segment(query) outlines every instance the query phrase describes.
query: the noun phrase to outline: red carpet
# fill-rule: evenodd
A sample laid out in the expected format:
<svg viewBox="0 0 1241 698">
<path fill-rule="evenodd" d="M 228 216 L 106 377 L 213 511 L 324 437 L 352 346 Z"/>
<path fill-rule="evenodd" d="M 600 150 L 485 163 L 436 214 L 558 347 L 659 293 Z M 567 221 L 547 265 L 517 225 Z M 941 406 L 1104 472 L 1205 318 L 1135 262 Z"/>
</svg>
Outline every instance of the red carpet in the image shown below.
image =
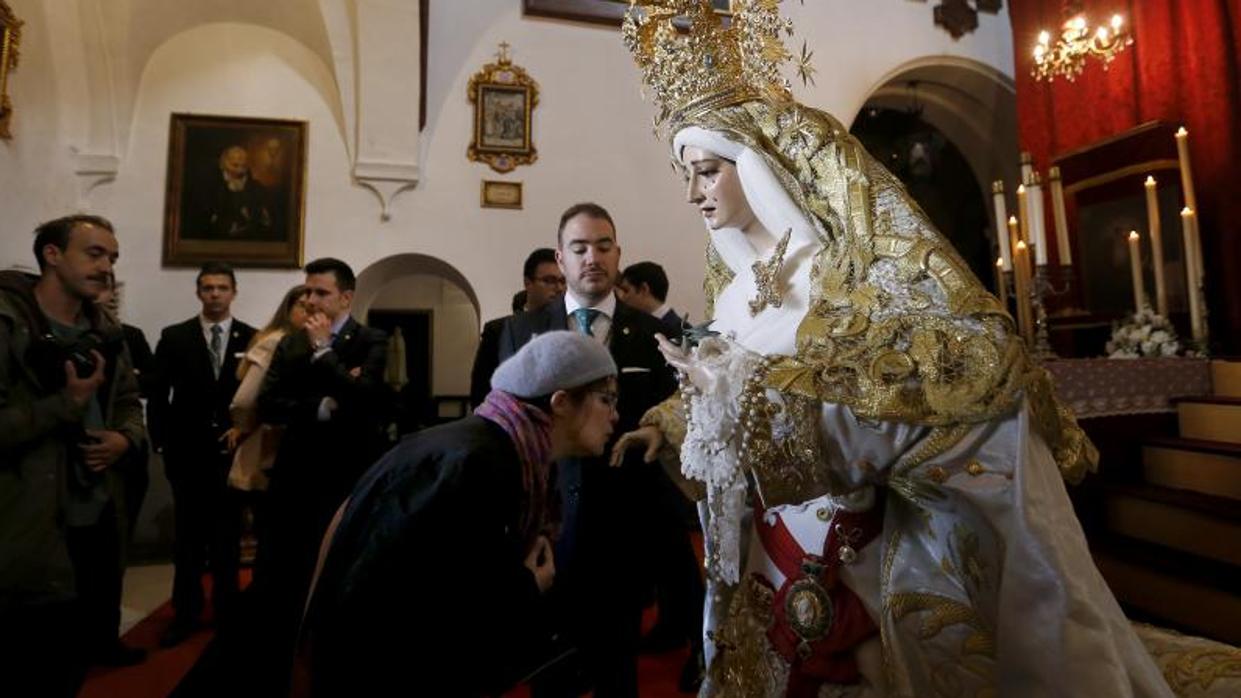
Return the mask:
<svg viewBox="0 0 1241 698">
<path fill-rule="evenodd" d="M 159 638 L 174 618 L 171 602 L 166 602 L 124 635 L 124 641 L 130 645 L 147 649 L 149 654 L 145 662 L 134 667 L 116 668 L 99 667 L 92 669 L 78 698 L 166 698 L 198 660 L 215 633 L 208 626 L 175 648 L 165 649 L 159 647 Z M 644 698 L 684 698 L 689 695 L 676 690 L 680 671 L 688 656 L 688 647 L 659 655 L 641 656 L 639 664 L 640 695 Z M 656 613 L 652 607 L 644 616 L 644 633 L 654 622 Z M 508 693 L 507 698 L 528 698 L 530 691 L 520 688 Z M 243 585 L 249 583 L 249 570 L 243 572 Z"/>
</svg>

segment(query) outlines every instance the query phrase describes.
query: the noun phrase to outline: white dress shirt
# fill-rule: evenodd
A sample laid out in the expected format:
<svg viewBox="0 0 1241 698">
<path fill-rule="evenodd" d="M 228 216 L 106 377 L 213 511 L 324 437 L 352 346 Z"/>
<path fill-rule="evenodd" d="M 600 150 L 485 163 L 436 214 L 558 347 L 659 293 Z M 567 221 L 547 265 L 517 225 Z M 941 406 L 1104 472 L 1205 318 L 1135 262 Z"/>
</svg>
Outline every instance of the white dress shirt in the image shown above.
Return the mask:
<svg viewBox="0 0 1241 698">
<path fill-rule="evenodd" d="M 587 307 L 599 311 L 591 326 L 591 334 L 600 341 L 606 344 L 608 340 L 613 318 L 616 310 L 617 300 L 614 294 L 609 293 L 598 304 L 587 306 L 580 302 L 571 290 L 566 292 L 564 298 L 568 322 L 568 329 L 576 331 L 580 331 L 577 325 L 577 321 L 572 312 L 580 308 Z"/>
</svg>

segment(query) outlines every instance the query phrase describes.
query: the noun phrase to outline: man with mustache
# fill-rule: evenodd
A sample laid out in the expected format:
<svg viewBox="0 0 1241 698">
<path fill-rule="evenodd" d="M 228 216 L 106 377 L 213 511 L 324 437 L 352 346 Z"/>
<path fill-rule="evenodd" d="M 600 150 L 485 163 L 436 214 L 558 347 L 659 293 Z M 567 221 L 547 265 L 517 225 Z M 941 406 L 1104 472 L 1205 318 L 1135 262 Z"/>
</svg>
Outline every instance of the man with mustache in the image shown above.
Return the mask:
<svg viewBox="0 0 1241 698">
<path fill-rule="evenodd" d="M 555 475 L 562 521 L 555 547 L 557 574 L 552 603 L 570 640 L 578 648 L 585 682 L 593 683 L 596 698 L 637 695 L 637 652 L 642 600 L 638 561 L 640 536 L 649 526 L 642 516 L 651 497 L 651 465 L 643 463 L 641 452 L 630 452 L 623 468 L 609 468 L 605 458 L 574 458 L 558 461 Z M 621 252 L 612 218 L 604 208 L 594 203 L 578 203 L 564 212 L 558 228 L 556 258 L 567 284 L 567 291 L 537 311 L 515 315 L 506 323 L 500 344 L 501 362 L 514 354 L 534 336 L 554 330 L 571 330 L 590 336 L 607 345 L 619 370 L 618 435 L 676 389 L 676 380 L 658 352 L 655 334 L 663 330 L 656 318 L 618 302 L 614 292 Z M 576 695 L 582 681 L 563 664 L 541 680 L 536 695 Z"/>
<path fill-rule="evenodd" d="M 0 671 L 7 685 L 39 688 L 47 696 L 75 696 L 89 662 L 132 664 L 145 655 L 120 644 L 117 638 L 125 516 L 122 472 L 131 467 L 145 467 L 145 433 L 137 384 L 118 324 L 93 303 L 108 288 L 120 248 L 111 224 L 100 216 L 72 215 L 43 224 L 35 231 L 34 252 L 41 272 L 37 278 L 18 271 L 0 272 L 0 629 Z"/>
</svg>

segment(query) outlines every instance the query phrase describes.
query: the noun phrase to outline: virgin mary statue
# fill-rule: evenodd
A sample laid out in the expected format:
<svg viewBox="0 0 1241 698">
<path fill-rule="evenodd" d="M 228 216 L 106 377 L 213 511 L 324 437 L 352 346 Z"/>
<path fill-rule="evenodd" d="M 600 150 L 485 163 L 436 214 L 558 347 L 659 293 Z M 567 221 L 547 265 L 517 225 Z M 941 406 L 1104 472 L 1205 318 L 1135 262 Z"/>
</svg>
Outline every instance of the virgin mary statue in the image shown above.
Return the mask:
<svg viewBox="0 0 1241 698">
<path fill-rule="evenodd" d="M 705 0 L 633 0 L 623 34 L 642 71 L 647 92 L 657 102 L 692 203 L 701 210 L 708 229 L 706 293 L 716 335 L 688 352 L 665 342 L 664 351 L 683 376 L 681 395 L 651 411 L 619 447 L 641 445 L 678 464 L 687 484 L 702 496 L 708 573 L 707 674 L 702 696 L 1167 696 L 1170 690 L 1095 568 L 1064 487 L 1093 467 L 1097 454 L 1072 417 L 1054 398 L 1047 372 L 1030 359 L 1004 308 L 984 288 L 901 186 L 832 116 L 794 101 L 778 70 L 788 55 L 778 35 L 791 27 L 777 15 L 778 0 L 743 0 L 726 27 Z"/>
</svg>

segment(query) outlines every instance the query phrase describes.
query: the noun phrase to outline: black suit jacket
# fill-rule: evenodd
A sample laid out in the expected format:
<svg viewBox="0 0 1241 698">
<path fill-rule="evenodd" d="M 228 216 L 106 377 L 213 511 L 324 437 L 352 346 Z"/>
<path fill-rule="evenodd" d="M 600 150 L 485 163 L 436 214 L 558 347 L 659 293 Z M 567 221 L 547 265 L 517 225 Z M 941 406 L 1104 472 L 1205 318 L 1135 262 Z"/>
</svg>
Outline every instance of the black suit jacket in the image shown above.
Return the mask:
<svg viewBox="0 0 1241 698">
<path fill-rule="evenodd" d="M 231 425 L 229 407 L 239 384 L 236 374 L 239 354 L 245 351 L 255 333 L 255 329 L 234 317 L 224 351 L 223 361 L 218 378 L 213 374 L 208 346 L 199 318 L 195 317 L 163 329 L 156 349 L 154 374 L 149 382 L 148 425 L 153 444 L 170 456 L 170 460 L 223 453 L 224 448 L 219 438 Z"/>
<path fill-rule="evenodd" d="M 606 462 L 607 455 L 618 436 L 636 428 L 645 411 L 672 395 L 676 388 L 676 379 L 659 350 L 653 334 L 665 331 L 660 321 L 650 315 L 618 302 L 612 322 L 608 346 L 619 370 L 619 418 L 607 450 L 602 458 L 568 459 L 557 464 L 557 483 L 561 500 L 562 529 L 556 548 L 557 584 L 576 585 L 575 578 L 599 579 L 604 567 L 625 567 L 615 562 L 627 555 L 625 549 L 634 543 L 627 533 L 625 522 L 634 520 L 634 507 L 642 506 L 642 470 L 653 466 L 643 463 L 641 449 L 632 449 L 626 455 L 624 467 L 611 469 Z M 564 298 L 559 297 L 538 311 L 513 315 L 505 325 L 500 344 L 500 361 L 507 359 L 536 334 L 569 328 Z M 618 584 L 625 585 L 620 573 L 607 577 Z M 588 558 L 578 563 L 575 559 L 579 550 Z"/>
<path fill-rule="evenodd" d="M 471 374 L 470 400 L 472 407 L 476 408 L 483 402 L 490 390 L 490 380 L 500 361 L 500 344 L 505 324 L 512 315 L 487 321 L 483 326 Z"/>
<path fill-rule="evenodd" d="M 284 337 L 274 353 L 256 404 L 260 422 L 287 426 L 274 467 L 274 477 L 293 490 L 309 490 L 342 501 L 360 474 L 385 450 L 387 421 L 393 395 L 383 381 L 386 362 L 387 336 L 383 331 L 361 325 L 351 318 L 344 324 L 330 350 L 316 360 L 306 332 L 296 332 Z M 328 421 L 318 421 L 319 405 L 329 396 L 339 405 Z M 356 377 L 350 374 L 355 368 L 359 371 Z"/>
<path fill-rule="evenodd" d="M 679 315 L 676 310 L 671 308 L 659 319 L 665 328 L 664 335 L 670 339 L 679 339 L 681 336 L 686 325 L 684 318 Z"/>
</svg>

